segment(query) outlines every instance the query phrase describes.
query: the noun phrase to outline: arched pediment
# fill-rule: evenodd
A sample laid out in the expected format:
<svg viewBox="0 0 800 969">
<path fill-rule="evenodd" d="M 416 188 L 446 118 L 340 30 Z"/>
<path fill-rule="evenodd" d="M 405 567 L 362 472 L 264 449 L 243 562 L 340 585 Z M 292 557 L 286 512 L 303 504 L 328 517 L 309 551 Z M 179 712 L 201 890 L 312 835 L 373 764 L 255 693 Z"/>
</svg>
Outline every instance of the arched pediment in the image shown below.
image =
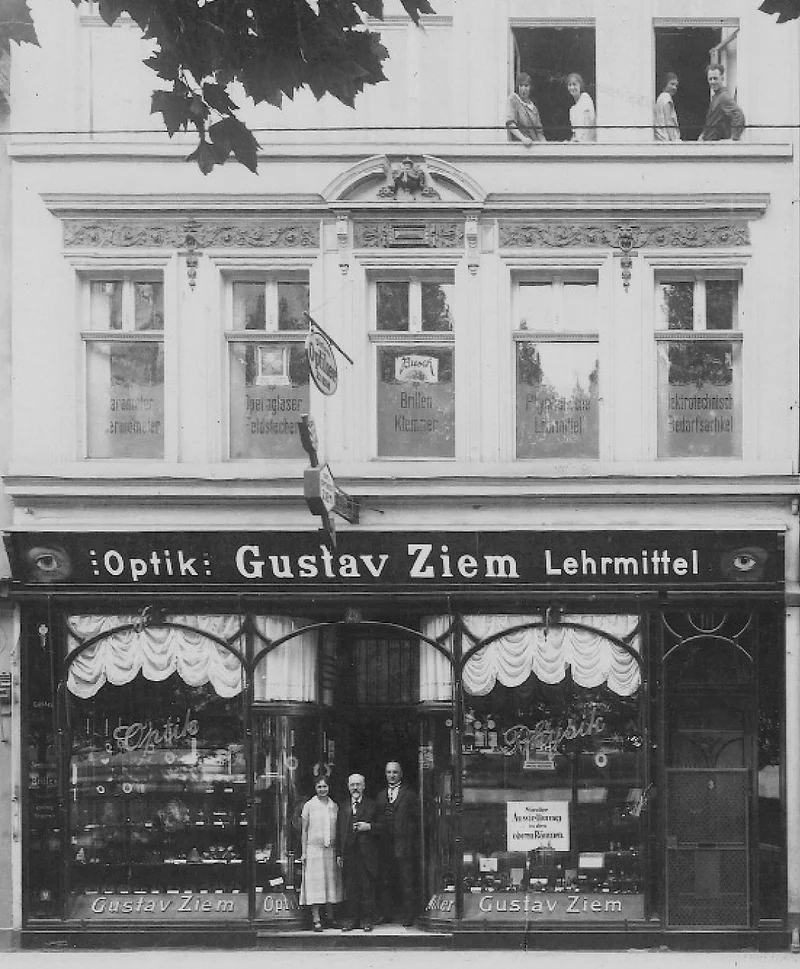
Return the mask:
<svg viewBox="0 0 800 969">
<path fill-rule="evenodd" d="M 454 166 L 434 156 L 419 154 L 391 154 L 372 156 L 351 167 L 334 179 L 322 192 L 323 198 L 330 204 L 365 204 L 388 205 L 403 203 L 428 205 L 483 204 L 487 194 L 476 181 Z"/>
</svg>

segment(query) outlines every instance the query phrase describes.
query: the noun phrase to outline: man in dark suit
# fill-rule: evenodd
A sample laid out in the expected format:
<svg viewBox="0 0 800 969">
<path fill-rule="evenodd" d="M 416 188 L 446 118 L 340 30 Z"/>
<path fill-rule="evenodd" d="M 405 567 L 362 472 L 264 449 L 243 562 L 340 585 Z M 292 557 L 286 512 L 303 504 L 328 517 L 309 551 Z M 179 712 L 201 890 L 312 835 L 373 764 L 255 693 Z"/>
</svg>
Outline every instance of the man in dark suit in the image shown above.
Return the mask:
<svg viewBox="0 0 800 969">
<path fill-rule="evenodd" d="M 347 780 L 351 799 L 340 808 L 338 815 L 338 859 L 343 871 L 347 918 L 342 925 L 342 931 L 352 930 L 360 923 L 365 932 L 372 931 L 375 918 L 376 892 L 381 861 L 379 848 L 382 829 L 380 814 L 374 801 L 364 796 L 365 780 L 362 774 L 351 774 Z"/>
<path fill-rule="evenodd" d="M 383 873 L 381 899 L 382 916 L 385 921 L 393 921 L 396 913 L 404 926 L 412 926 L 417 907 L 414 886 L 414 868 L 416 859 L 419 819 L 417 795 L 403 780 L 402 768 L 397 761 L 389 761 L 385 768 L 387 787 L 379 793 L 376 801 L 382 817 L 382 850 Z"/>
</svg>

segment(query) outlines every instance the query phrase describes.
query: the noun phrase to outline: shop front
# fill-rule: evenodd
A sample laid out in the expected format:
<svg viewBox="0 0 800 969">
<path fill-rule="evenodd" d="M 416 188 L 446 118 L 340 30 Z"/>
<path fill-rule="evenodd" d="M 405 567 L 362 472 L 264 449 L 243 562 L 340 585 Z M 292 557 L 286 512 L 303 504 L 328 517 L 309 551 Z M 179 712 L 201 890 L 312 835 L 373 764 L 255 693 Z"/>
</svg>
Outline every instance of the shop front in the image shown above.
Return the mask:
<svg viewBox="0 0 800 969">
<path fill-rule="evenodd" d="M 334 801 L 346 797 L 348 773 L 364 773 L 368 796 L 378 794 L 387 760 L 398 761 L 419 802 L 414 876 L 418 927 L 453 934 L 505 931 L 535 937 L 557 932 L 601 932 L 627 946 L 632 935 L 779 932 L 785 929 L 783 548 L 778 532 L 347 532 L 332 550 L 310 532 L 13 534 L 8 539 L 21 624 L 23 687 L 23 902 L 25 931 L 234 932 L 244 938 L 303 929 L 308 919 L 298 900 L 301 881 L 300 812 L 321 772 L 329 778 Z"/>
</svg>

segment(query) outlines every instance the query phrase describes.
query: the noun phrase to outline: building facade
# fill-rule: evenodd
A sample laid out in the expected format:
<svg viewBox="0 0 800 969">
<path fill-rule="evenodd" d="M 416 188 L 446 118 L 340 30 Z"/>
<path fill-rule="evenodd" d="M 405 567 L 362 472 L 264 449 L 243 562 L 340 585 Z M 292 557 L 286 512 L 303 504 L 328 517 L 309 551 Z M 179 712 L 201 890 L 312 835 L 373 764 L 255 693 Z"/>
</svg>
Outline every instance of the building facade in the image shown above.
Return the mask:
<svg viewBox="0 0 800 969">
<path fill-rule="evenodd" d="M 206 177 L 184 160 L 191 144 L 154 129 L 140 37 L 132 24 L 106 28 L 91 4 L 41 12 L 39 49 L 15 51 L 12 75 L 12 446 L 4 486 L 13 505 L 7 539 L 15 650 L 12 868 L 16 927 L 24 944 L 105 934 L 262 943 L 302 928 L 300 812 L 321 772 L 342 804 L 354 770 L 378 793 L 386 760 L 398 760 L 418 802 L 414 868 L 417 927 L 457 945 L 488 937 L 546 945 L 787 946 L 800 921 L 800 711 L 798 501 L 798 34 L 742 2 L 541 0 L 439 2 L 420 30 L 394 8 L 377 27 L 391 54 L 387 82 L 364 94 L 356 111 L 301 96 L 284 109 L 248 113 L 262 146 L 257 177 L 231 163 Z M 529 74 L 544 139 L 528 145 L 506 130 L 516 74 Z M 746 116 L 745 132 L 705 128 L 711 62 Z M 669 71 L 678 75 L 677 130 L 653 130 L 654 107 Z M 594 113 L 578 115 L 566 82 L 574 72 Z"/>
</svg>

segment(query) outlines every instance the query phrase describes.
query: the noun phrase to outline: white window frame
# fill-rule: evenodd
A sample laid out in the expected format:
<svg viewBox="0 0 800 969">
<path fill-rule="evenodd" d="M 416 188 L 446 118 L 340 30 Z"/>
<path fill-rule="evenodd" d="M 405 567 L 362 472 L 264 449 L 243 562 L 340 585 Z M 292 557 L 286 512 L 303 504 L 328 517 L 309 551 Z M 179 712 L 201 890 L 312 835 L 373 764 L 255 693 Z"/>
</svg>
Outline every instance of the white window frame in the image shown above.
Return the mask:
<svg viewBox="0 0 800 969">
<path fill-rule="evenodd" d="M 75 311 L 78 324 L 78 341 L 75 371 L 77 377 L 76 396 L 76 426 L 75 443 L 77 460 L 94 463 L 105 468 L 113 467 L 118 461 L 128 469 L 134 461 L 139 468 L 152 464 L 159 467 L 178 460 L 179 444 L 176 418 L 178 394 L 178 383 L 174 303 L 176 288 L 176 261 L 173 254 L 114 253 L 107 255 L 68 258 L 73 271 Z M 164 356 L 164 454 L 158 458 L 95 457 L 88 456 L 88 345 L 93 342 L 156 342 L 162 344 Z M 91 328 L 91 282 L 123 280 L 122 330 Z M 164 324 L 162 330 L 134 330 L 133 282 L 161 282 L 163 290 Z"/>
<path fill-rule="evenodd" d="M 501 442 L 501 459 L 545 474 L 556 465 L 560 468 L 594 467 L 611 459 L 610 410 L 612 371 L 606 321 L 609 315 L 608 301 L 612 290 L 609 278 L 610 260 L 603 255 L 593 259 L 578 257 L 572 260 L 536 260 L 509 259 L 506 263 L 509 299 L 506 307 L 509 321 L 510 348 L 505 379 L 500 385 L 512 388 L 513 393 L 506 395 L 506 418 L 501 420 L 501 426 L 508 429 Z M 517 457 L 517 436 L 516 386 L 517 380 L 517 344 L 522 341 L 560 343 L 597 343 L 600 379 L 598 399 L 599 439 L 598 454 L 594 457 Z M 564 281 L 593 282 L 597 288 L 596 326 L 580 330 L 569 330 L 557 325 L 563 305 L 562 295 Z M 529 282 L 544 282 L 556 280 L 553 329 L 543 330 L 518 326 L 520 311 L 519 285 Z"/>
<path fill-rule="evenodd" d="M 741 465 L 750 455 L 756 417 L 754 389 L 750 376 L 750 348 L 746 339 L 747 319 L 745 297 L 747 257 L 727 253 L 698 254 L 677 257 L 651 257 L 644 262 L 648 268 L 649 291 L 645 286 L 653 326 L 649 333 L 643 327 L 643 334 L 651 346 L 642 348 L 642 360 L 650 359 L 649 378 L 644 388 L 648 398 L 642 402 L 642 416 L 649 414 L 647 425 L 649 430 L 645 437 L 645 458 L 661 469 L 673 463 L 683 468 L 689 465 L 707 470 L 715 463 Z M 741 401 L 742 415 L 741 454 L 725 457 L 658 457 L 659 416 L 658 409 L 658 344 L 664 342 L 717 342 L 722 341 L 741 344 Z M 658 327 L 660 316 L 658 304 L 660 282 L 695 282 L 695 295 L 693 313 L 695 329 L 691 330 L 671 330 Z M 705 281 L 738 280 L 738 286 L 734 329 L 707 329 L 705 317 L 705 300 L 697 300 L 698 291 L 705 293 Z"/>
<path fill-rule="evenodd" d="M 415 253 L 397 252 L 384 254 L 379 258 L 362 257 L 359 261 L 363 279 L 362 291 L 364 302 L 361 315 L 366 325 L 366 335 L 370 348 L 369 378 L 364 383 L 369 396 L 363 397 L 364 413 L 368 414 L 368 427 L 364 428 L 368 447 L 369 460 L 386 464 L 396 463 L 403 466 L 416 462 L 427 464 L 438 463 L 448 466 L 465 461 L 467 452 L 466 431 L 467 424 L 465 391 L 466 373 L 464 354 L 465 340 L 456 338 L 457 331 L 465 329 L 461 319 L 466 310 L 461 301 L 463 253 L 437 252 Z M 455 379 L 454 394 L 455 445 L 453 457 L 433 456 L 410 457 L 378 454 L 378 423 L 377 416 L 378 384 L 377 373 L 378 347 L 422 344 L 444 347 L 452 347 Z M 406 281 L 416 280 L 419 299 L 415 324 L 411 305 L 408 331 L 377 331 L 377 282 Z M 453 329 L 449 331 L 421 331 L 421 282 L 445 283 L 453 286 Z"/>
<path fill-rule="evenodd" d="M 214 259 L 218 273 L 218 286 L 222 322 L 212 358 L 217 361 L 215 386 L 219 388 L 217 407 L 220 431 L 216 459 L 224 463 L 252 467 L 254 461 L 273 460 L 262 458 L 235 458 L 231 456 L 231 405 L 230 348 L 233 343 L 268 344 L 305 343 L 308 330 L 278 330 L 278 282 L 306 282 L 309 288 L 309 314 L 313 317 L 313 295 L 317 288 L 314 267 L 317 256 L 273 256 L 267 261 L 261 256 L 252 257 L 223 254 Z M 265 297 L 265 329 L 234 329 L 234 283 L 264 283 Z M 318 433 L 324 436 L 323 416 L 318 401 L 318 393 L 309 379 L 309 413 L 315 421 Z M 275 458 L 275 465 L 280 470 L 307 463 L 307 458 L 303 455 L 296 460 L 292 458 Z"/>
</svg>

